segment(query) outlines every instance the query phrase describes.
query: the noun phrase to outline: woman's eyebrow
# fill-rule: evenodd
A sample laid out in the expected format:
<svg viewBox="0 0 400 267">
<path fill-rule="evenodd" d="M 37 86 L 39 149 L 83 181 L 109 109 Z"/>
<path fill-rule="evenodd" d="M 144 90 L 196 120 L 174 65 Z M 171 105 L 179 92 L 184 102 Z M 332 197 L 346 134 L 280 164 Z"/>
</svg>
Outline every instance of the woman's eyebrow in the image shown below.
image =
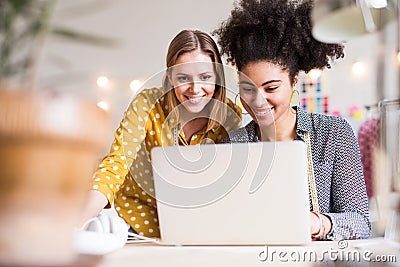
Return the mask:
<svg viewBox="0 0 400 267">
<path fill-rule="evenodd" d="M 252 82 L 246 81 L 241 81 L 240 80 L 239 85 L 241 84 L 245 84 L 253 86 L 255 86 Z"/>
<path fill-rule="evenodd" d="M 261 84 L 261 86 L 264 86 L 270 83 L 276 82 L 280 82 L 282 80 L 269 80 L 271 81 L 267 81 Z"/>
<path fill-rule="evenodd" d="M 267 81 L 261 84 L 261 86 L 264 86 L 271 83 L 276 82 L 281 82 L 281 80 L 270 80 L 268 81 Z M 252 82 L 246 81 L 240 81 L 239 84 L 245 84 L 253 86 L 255 86 Z"/>
</svg>

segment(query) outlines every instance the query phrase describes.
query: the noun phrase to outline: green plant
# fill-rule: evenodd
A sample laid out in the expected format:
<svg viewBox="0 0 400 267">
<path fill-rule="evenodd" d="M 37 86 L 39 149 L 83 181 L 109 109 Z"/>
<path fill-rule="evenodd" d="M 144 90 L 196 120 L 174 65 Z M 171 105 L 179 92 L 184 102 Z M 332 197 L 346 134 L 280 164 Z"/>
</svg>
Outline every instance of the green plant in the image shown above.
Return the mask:
<svg viewBox="0 0 400 267">
<path fill-rule="evenodd" d="M 36 64 L 44 41 L 48 34 L 54 34 L 72 40 L 99 45 L 113 45 L 114 41 L 104 37 L 81 33 L 57 26 L 52 26 L 52 17 L 57 0 L 0 0 L 0 87 L 8 86 L 27 87 L 31 87 L 34 80 L 36 69 Z"/>
</svg>

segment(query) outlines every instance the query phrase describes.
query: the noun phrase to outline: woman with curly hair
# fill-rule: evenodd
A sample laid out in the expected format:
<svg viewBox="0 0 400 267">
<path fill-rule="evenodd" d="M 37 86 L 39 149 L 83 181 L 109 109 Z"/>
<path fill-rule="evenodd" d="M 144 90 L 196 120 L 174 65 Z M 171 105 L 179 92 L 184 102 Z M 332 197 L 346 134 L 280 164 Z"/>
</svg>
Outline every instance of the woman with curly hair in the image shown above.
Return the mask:
<svg viewBox="0 0 400 267">
<path fill-rule="evenodd" d="M 307 72 L 315 68 L 322 69 L 326 67 L 330 68 L 330 62 L 344 56 L 342 44 L 323 44 L 312 37 L 310 17 L 312 1 L 268 0 L 241 0 L 233 9 L 230 16 L 214 33 L 219 38 L 218 42 L 229 63 L 237 67 L 239 74 L 239 91 L 242 104 L 253 120 L 244 127 L 230 133 L 225 142 L 289 141 L 298 140 L 305 142 L 308 149 L 310 201 L 310 227 L 313 238 L 331 240 L 368 238 L 371 230 L 365 185 L 357 140 L 349 123 L 344 118 L 308 113 L 299 107 L 291 107 L 292 95 L 297 93 L 298 75 L 300 71 Z"/>
</svg>

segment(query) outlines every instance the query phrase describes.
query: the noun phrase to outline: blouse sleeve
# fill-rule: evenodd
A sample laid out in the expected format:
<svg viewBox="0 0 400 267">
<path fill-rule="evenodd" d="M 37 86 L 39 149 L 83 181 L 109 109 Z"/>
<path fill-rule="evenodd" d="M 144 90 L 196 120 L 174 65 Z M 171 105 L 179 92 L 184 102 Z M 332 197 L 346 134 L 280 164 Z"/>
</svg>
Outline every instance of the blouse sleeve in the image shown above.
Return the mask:
<svg viewBox="0 0 400 267">
<path fill-rule="evenodd" d="M 132 163 L 136 158 L 141 144 L 145 138 L 145 125 L 149 111 L 153 101 L 149 100 L 146 90 L 144 90 L 136 96 L 130 104 L 128 108 L 124 113 L 124 117 L 114 135 L 114 140 L 111 146 L 110 151 L 101 162 L 97 170 L 94 174 L 91 184 L 91 189 L 98 190 L 106 196 L 110 204 L 112 204 L 114 199 L 114 195 L 123 183 Z"/>
<path fill-rule="evenodd" d="M 326 238 L 333 240 L 369 238 L 371 228 L 368 211 L 368 201 L 366 193 L 366 188 L 362 168 L 358 143 L 353 131 L 348 122 L 344 119 L 340 119 L 340 125 L 338 128 L 335 153 L 334 165 L 331 190 L 332 212 L 326 214 L 332 221 L 332 230 L 327 234 Z"/>
</svg>

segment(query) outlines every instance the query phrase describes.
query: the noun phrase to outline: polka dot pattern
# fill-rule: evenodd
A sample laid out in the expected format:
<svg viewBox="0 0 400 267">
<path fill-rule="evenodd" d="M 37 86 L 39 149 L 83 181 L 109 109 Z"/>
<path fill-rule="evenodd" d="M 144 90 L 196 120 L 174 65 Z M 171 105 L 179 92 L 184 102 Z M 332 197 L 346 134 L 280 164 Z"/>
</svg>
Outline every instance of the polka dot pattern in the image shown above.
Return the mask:
<svg viewBox="0 0 400 267">
<path fill-rule="evenodd" d="M 158 146 L 172 146 L 174 142 L 171 127 L 166 124 L 166 111 L 167 104 L 162 96 L 162 90 L 155 88 L 144 90 L 137 95 L 128 108 L 124 117 L 114 135 L 114 140 L 109 153 L 100 164 L 93 177 L 91 188 L 102 192 L 107 198 L 109 203 L 113 203 L 119 213 L 136 232 L 145 236 L 156 237 L 160 235 L 158 222 L 156 201 L 154 197 L 154 187 L 150 155 L 151 148 Z M 208 131 L 199 131 L 193 136 L 188 144 L 181 130 L 179 137 L 182 144 L 192 145 L 200 144 L 204 140 L 210 143 L 220 143 L 227 134 L 227 130 L 239 128 L 241 123 L 237 118 L 241 116 L 240 112 L 229 99 L 227 118 L 226 129 L 222 127 L 214 128 Z"/>
</svg>

